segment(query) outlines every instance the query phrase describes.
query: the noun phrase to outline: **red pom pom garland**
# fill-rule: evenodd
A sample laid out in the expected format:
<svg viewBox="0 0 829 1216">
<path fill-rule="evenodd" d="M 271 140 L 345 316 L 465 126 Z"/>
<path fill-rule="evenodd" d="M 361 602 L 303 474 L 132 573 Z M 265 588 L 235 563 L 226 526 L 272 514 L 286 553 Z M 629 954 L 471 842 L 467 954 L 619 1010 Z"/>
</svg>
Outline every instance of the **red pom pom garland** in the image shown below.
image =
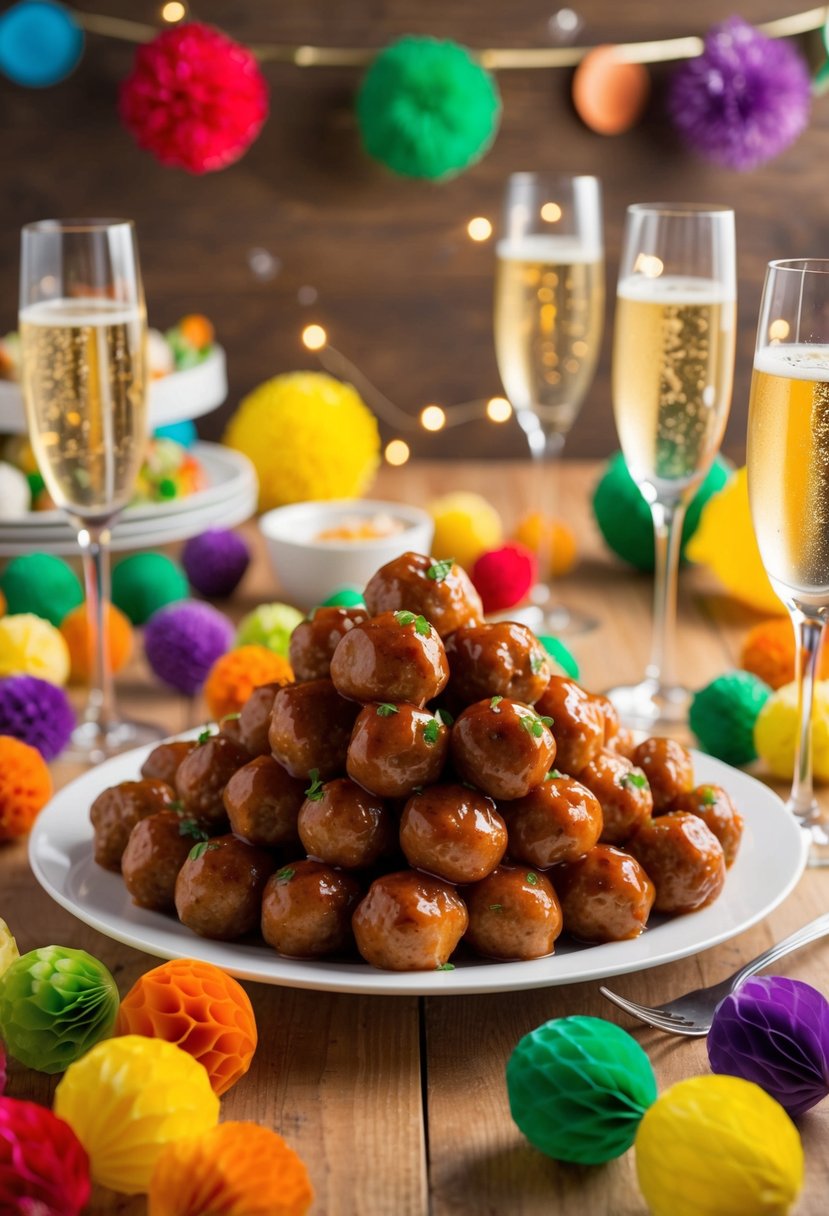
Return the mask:
<svg viewBox="0 0 829 1216">
<path fill-rule="evenodd" d="M 482 600 L 484 611 L 490 613 L 506 610 L 518 604 L 527 596 L 537 577 L 537 564 L 535 556 L 527 547 L 516 541 L 480 555 L 471 569 L 471 579 Z"/>
</svg>

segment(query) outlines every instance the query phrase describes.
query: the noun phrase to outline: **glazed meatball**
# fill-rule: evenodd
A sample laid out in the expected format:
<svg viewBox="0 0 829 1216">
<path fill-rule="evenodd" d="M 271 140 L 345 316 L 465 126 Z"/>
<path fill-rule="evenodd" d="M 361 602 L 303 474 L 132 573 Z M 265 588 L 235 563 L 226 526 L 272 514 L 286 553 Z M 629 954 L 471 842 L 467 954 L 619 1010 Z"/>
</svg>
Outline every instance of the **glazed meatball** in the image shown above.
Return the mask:
<svg viewBox="0 0 829 1216">
<path fill-rule="evenodd" d="M 176 774 L 176 791 L 186 810 L 191 814 L 210 823 L 215 829 L 220 830 L 227 823 L 223 799 L 224 788 L 235 772 L 250 760 L 250 754 L 237 743 L 222 735 L 213 735 L 204 739 L 183 761 Z"/>
<path fill-rule="evenodd" d="M 302 844 L 309 855 L 331 865 L 352 868 L 368 867 L 391 852 L 397 840 L 397 821 L 384 801 L 346 778 L 338 778 L 312 790 L 303 803 L 299 814 L 298 829 Z"/>
<path fill-rule="evenodd" d="M 697 815 L 715 835 L 723 848 L 726 867 L 730 867 L 736 859 L 744 826 L 742 817 L 728 794 L 722 787 L 715 785 L 701 785 L 677 798 L 672 809 Z"/>
<path fill-rule="evenodd" d="M 223 799 L 233 833 L 251 844 L 266 847 L 275 847 L 298 843 L 297 822 L 299 811 L 305 796 L 304 783 L 294 778 L 270 756 L 258 756 L 236 771 L 224 789 Z"/>
<path fill-rule="evenodd" d="M 451 673 L 447 696 L 452 704 L 461 708 L 481 699 L 499 695 L 533 705 L 540 698 L 549 682 L 551 665 L 545 650 L 530 629 L 514 621 L 465 626 L 446 638 L 446 651 Z"/>
<path fill-rule="evenodd" d="M 226 738 L 231 741 L 243 750 L 246 754 L 247 759 L 251 759 L 251 754 L 247 749 L 244 744 L 240 719 L 240 713 L 229 713 L 220 719 L 218 723 L 219 730 L 218 732 L 221 737 Z"/>
<path fill-rule="evenodd" d="M 331 662 L 331 678 L 341 696 L 357 701 L 407 702 L 419 707 L 440 694 L 448 683 L 449 667 L 441 638 L 425 617 L 403 610 L 381 614 L 356 626 L 341 638 Z"/>
<path fill-rule="evenodd" d="M 149 755 L 141 767 L 141 776 L 145 778 L 156 778 L 174 787 L 176 773 L 181 763 L 195 748 L 197 744 L 195 740 L 178 740 L 171 742 L 159 744 Z"/>
<path fill-rule="evenodd" d="M 367 790 L 381 797 L 395 798 L 408 796 L 414 787 L 433 783 L 440 779 L 449 750 L 449 729 L 440 717 L 408 704 L 381 703 L 366 705 L 357 717 L 349 746 L 346 764 L 348 775 Z"/>
<path fill-rule="evenodd" d="M 133 828 L 122 858 L 121 869 L 125 885 L 134 903 L 138 906 L 161 912 L 175 911 L 175 887 L 178 873 L 198 839 L 205 836 L 194 819 L 188 819 L 173 810 L 159 812 L 139 821 Z"/>
<path fill-rule="evenodd" d="M 674 739 L 653 737 L 639 744 L 633 754 L 633 762 L 644 771 L 652 792 L 654 811 L 657 815 L 669 809 L 672 803 L 682 794 L 689 792 L 693 787 L 694 781 L 692 760 L 689 751 Z"/>
<path fill-rule="evenodd" d="M 407 801 L 400 823 L 400 843 L 409 865 L 454 883 L 478 882 L 494 870 L 501 860 L 507 847 L 507 828 L 492 800 L 476 790 L 457 785 L 433 785 L 414 795 Z"/>
<path fill-rule="evenodd" d="M 522 798 L 507 804 L 504 809 L 509 836 L 510 855 L 520 862 L 544 868 L 563 862 L 574 861 L 585 854 L 598 842 L 603 826 L 602 808 L 594 794 L 582 784 L 568 777 L 554 777 L 543 782 Z"/>
<path fill-rule="evenodd" d="M 277 692 L 282 686 L 278 683 L 268 683 L 255 688 L 248 698 L 241 710 L 239 721 L 240 736 L 242 744 L 251 756 L 270 755 L 270 746 L 268 738 L 273 703 Z"/>
<path fill-rule="evenodd" d="M 315 860 L 301 860 L 282 867 L 269 878 L 263 897 L 261 911 L 261 930 L 266 942 L 279 953 L 289 957 L 316 958 L 338 952 L 351 943 L 351 916 L 363 890 L 354 877 Z"/>
<path fill-rule="evenodd" d="M 563 924 L 561 908 L 549 879 L 544 875 L 521 867 L 500 866 L 485 878 L 464 891 L 469 917 L 466 940 L 479 954 L 502 960 L 529 960 L 551 955 Z"/>
<path fill-rule="evenodd" d="M 642 866 L 628 853 L 609 845 L 599 844 L 578 861 L 566 865 L 556 872 L 556 889 L 562 908 L 565 930 L 574 937 L 587 942 L 604 942 L 626 940 L 639 936 L 646 925 L 654 900 L 654 885 Z"/>
<path fill-rule="evenodd" d="M 535 706 L 539 714 L 551 717 L 553 721 L 552 730 L 556 743 L 556 762 L 559 769 L 569 775 L 576 776 L 604 746 L 605 718 L 600 704 L 569 677 L 552 675 L 544 693 Z"/>
<path fill-rule="evenodd" d="M 723 849 L 718 839 L 698 815 L 681 812 L 671 812 L 646 822 L 628 844 L 630 851 L 644 868 L 653 882 L 656 892 L 654 907 L 656 911 L 675 914 L 692 912 L 713 901 L 721 892 L 725 879 L 725 862 Z"/>
<path fill-rule="evenodd" d="M 578 780 L 594 794 L 601 806 L 603 819 L 601 842 L 615 844 L 625 842 L 652 814 L 654 804 L 646 776 L 627 759 L 609 750 L 601 750 L 578 775 Z"/>
<path fill-rule="evenodd" d="M 423 555 L 407 552 L 383 566 L 371 579 L 365 589 L 364 596 L 368 611 L 373 615 L 403 609 L 425 616 L 444 638 L 462 626 L 481 623 L 484 618 L 482 603 L 468 576 L 460 566 Z"/>
<path fill-rule="evenodd" d="M 317 608 L 312 617 L 296 626 L 290 638 L 289 659 L 297 680 L 315 680 L 329 677 L 332 656 L 342 636 L 355 626 L 367 620 L 369 614 L 365 608 L 329 607 Z"/>
<path fill-rule="evenodd" d="M 618 731 L 614 734 L 606 744 L 606 749 L 633 762 L 633 758 L 637 745 L 634 733 L 630 730 L 621 726 Z"/>
<path fill-rule="evenodd" d="M 604 721 L 604 746 L 608 748 L 611 740 L 618 735 L 620 728 L 620 721 L 618 712 L 615 706 L 609 698 L 600 694 L 590 694 L 593 701 L 601 710 Z"/>
<path fill-rule="evenodd" d="M 103 791 L 95 800 L 90 809 L 90 817 L 94 831 L 94 856 L 98 866 L 118 872 L 121 868 L 121 861 L 133 828 L 139 821 L 160 811 L 170 808 L 175 801 L 173 789 L 166 783 L 157 779 L 145 778 L 139 781 L 124 782 Z"/>
<path fill-rule="evenodd" d="M 226 835 L 195 845 L 178 873 L 175 889 L 175 906 L 180 922 L 200 936 L 218 940 L 233 940 L 253 931 L 259 925 L 262 896 L 267 880 L 275 867 L 270 854 L 231 835 Z"/>
<path fill-rule="evenodd" d="M 468 916 L 465 904 L 454 888 L 436 878 L 412 871 L 401 871 L 382 876 L 374 881 L 353 914 L 352 927 L 359 952 L 367 962 L 378 968 L 399 971 L 434 970 L 445 965 L 467 928 Z"/>
<path fill-rule="evenodd" d="M 556 745 L 548 720 L 541 717 L 532 709 L 518 702 L 496 696 L 469 706 L 457 719 L 452 729 L 451 742 L 452 759 L 461 778 L 477 786 L 493 798 L 507 800 L 521 798 L 542 781 L 556 756 Z"/>
<path fill-rule="evenodd" d="M 343 772 L 352 729 L 360 707 L 341 697 L 330 680 L 316 680 L 281 688 L 275 696 L 269 732 L 269 741 L 273 755 L 293 777 L 304 779 L 310 777 L 313 770 L 323 781 Z"/>
</svg>

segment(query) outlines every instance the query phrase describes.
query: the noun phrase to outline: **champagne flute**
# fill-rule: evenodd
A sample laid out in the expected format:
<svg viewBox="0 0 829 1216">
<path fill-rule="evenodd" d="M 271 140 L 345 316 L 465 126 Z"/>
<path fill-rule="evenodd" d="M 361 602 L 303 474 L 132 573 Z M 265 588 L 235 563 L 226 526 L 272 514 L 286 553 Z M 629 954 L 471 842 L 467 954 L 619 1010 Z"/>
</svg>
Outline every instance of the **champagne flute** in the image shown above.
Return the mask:
<svg viewBox="0 0 829 1216">
<path fill-rule="evenodd" d="M 618 284 L 612 372 L 614 413 L 619 439 L 630 473 L 651 508 L 655 537 L 655 602 L 651 656 L 643 682 L 610 690 L 609 694 L 627 725 L 649 729 L 662 723 L 673 724 L 686 720 L 690 693 L 675 680 L 674 660 L 678 567 L 683 521 L 688 502 L 708 472 L 721 443 L 731 403 L 736 325 L 735 215 L 730 208 L 689 204 L 638 204 L 628 208 Z"/>
<path fill-rule="evenodd" d="M 793 784 L 787 805 L 811 836 L 810 865 L 829 866 L 829 828 L 813 795 L 811 740 L 812 703 L 820 646 L 829 605 L 829 260 L 772 261 L 768 266 L 759 316 L 749 412 L 747 460 L 751 513 L 763 564 L 775 591 L 788 610 L 795 631 L 799 721 Z"/>
<path fill-rule="evenodd" d="M 509 178 L 506 191 L 503 232 L 497 244 L 494 315 L 496 357 L 504 389 L 527 439 L 536 470 L 541 521 L 538 546 L 538 586 L 532 591 L 544 632 L 573 634 L 589 628 L 595 623 L 555 604 L 550 587 L 552 536 L 547 522 L 553 515 L 554 466 L 594 377 L 601 342 L 604 310 L 604 269 L 600 182 L 595 177 L 517 172 Z"/>
<path fill-rule="evenodd" d="M 91 762 L 164 735 L 158 728 L 117 718 L 107 637 L 107 608 L 110 597 L 108 550 L 111 524 L 131 496 L 145 447 L 147 419 L 146 313 L 133 224 L 122 220 L 49 220 L 27 225 L 22 230 L 20 300 L 21 379 L 30 439 L 43 479 L 55 503 L 65 512 L 75 530 L 83 560 L 90 649 L 90 686 L 85 714 L 72 739 L 71 757 Z"/>
</svg>

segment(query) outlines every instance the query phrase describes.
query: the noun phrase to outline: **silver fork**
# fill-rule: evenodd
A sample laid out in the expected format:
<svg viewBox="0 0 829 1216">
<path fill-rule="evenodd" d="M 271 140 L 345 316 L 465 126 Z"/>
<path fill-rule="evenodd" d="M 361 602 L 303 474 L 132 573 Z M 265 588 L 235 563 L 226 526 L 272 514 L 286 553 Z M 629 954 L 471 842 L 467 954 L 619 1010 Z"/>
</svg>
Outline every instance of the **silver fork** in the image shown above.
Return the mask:
<svg viewBox="0 0 829 1216">
<path fill-rule="evenodd" d="M 701 1037 L 707 1035 L 712 1023 L 715 1008 L 723 998 L 736 989 L 749 977 L 779 959 L 800 948 L 829 934 L 829 914 L 824 914 L 747 963 L 732 975 L 718 984 L 695 990 L 658 1007 L 648 1007 L 629 1000 L 602 986 L 600 991 L 607 999 L 632 1016 L 649 1025 L 665 1032 L 680 1035 Z"/>
</svg>

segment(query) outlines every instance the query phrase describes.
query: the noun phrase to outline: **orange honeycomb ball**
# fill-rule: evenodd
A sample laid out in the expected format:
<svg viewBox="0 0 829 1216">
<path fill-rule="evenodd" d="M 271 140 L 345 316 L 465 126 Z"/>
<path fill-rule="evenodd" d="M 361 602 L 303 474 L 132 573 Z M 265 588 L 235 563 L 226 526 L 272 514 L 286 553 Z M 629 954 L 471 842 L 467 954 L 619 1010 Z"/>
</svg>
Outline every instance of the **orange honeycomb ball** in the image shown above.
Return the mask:
<svg viewBox="0 0 829 1216">
<path fill-rule="evenodd" d="M 86 605 L 81 604 L 70 612 L 63 620 L 59 627 L 69 650 L 70 660 L 70 683 L 86 683 L 89 677 L 88 624 Z M 111 603 L 107 607 L 110 664 L 113 672 L 121 671 L 131 656 L 134 640 L 133 629 L 127 617 Z"/>
<path fill-rule="evenodd" d="M 257 1028 L 250 1000 L 238 982 L 214 965 L 191 959 L 177 959 L 165 963 L 141 976 L 120 1003 L 115 1035 L 139 1035 L 171 1042 L 190 1054 L 206 1069 L 213 1089 L 218 1096 L 224 1094 L 247 1072 L 257 1046 Z"/>
<path fill-rule="evenodd" d="M 231 1121 L 219 1125 L 201 1136 L 178 1141 L 167 1146 L 157 1161 L 148 1196 L 148 1216 L 251 1216 L 305 1216 L 313 1201 L 313 1192 L 304 1163 L 276 1132 L 252 1123 Z"/>
<path fill-rule="evenodd" d="M 557 577 L 567 574 L 576 563 L 577 553 L 575 536 L 567 525 L 537 511 L 533 511 L 522 517 L 515 530 L 515 539 L 528 547 L 534 554 L 538 554 L 542 547 L 542 533 L 546 534 L 544 548 L 549 547 L 550 574 Z"/>
<path fill-rule="evenodd" d="M 287 661 L 264 646 L 256 644 L 243 646 L 226 653 L 215 662 L 208 675 L 204 688 L 204 694 L 210 714 L 217 720 L 229 714 L 239 712 L 255 688 L 266 683 L 288 684 L 294 681 L 294 672 Z"/>
<path fill-rule="evenodd" d="M 0 735 L 0 842 L 11 840 L 28 832 L 37 816 L 51 797 L 53 787 L 50 772 L 40 753 L 34 748 L 12 737 Z"/>
<path fill-rule="evenodd" d="M 740 662 L 742 668 L 756 675 L 775 690 L 795 680 L 795 639 L 793 627 L 787 616 L 762 622 L 751 629 L 743 643 Z M 819 660 L 818 680 L 829 679 L 829 651 L 823 646 Z"/>
</svg>

